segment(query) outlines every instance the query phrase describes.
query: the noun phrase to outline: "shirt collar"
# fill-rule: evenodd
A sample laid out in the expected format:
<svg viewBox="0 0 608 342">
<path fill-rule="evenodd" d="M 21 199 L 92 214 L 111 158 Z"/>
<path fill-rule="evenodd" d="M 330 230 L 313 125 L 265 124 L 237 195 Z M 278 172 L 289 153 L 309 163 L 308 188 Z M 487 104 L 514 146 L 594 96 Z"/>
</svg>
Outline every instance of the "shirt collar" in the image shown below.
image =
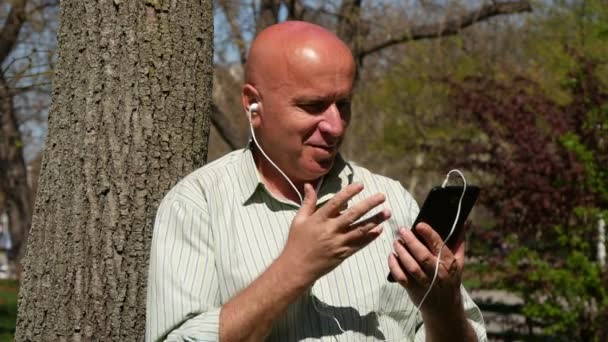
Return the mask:
<svg viewBox="0 0 608 342">
<path fill-rule="evenodd" d="M 317 205 L 323 204 L 335 196 L 335 194 L 349 184 L 353 183 L 353 169 L 351 165 L 344 160 L 340 154 L 338 154 L 330 171 L 324 178 L 323 183 L 317 195 L 318 196 Z"/>
<path fill-rule="evenodd" d="M 259 186 L 263 186 L 263 182 L 262 182 L 257 169 L 251 148 L 252 141 L 249 141 L 245 148 L 242 151 L 241 158 L 239 164 L 241 171 L 242 180 L 240 183 L 240 203 L 245 204 L 251 198 Z"/>
<path fill-rule="evenodd" d="M 328 174 L 324 176 L 323 182 L 319 191 L 318 195 L 317 205 L 323 204 L 333 197 L 338 192 L 347 185 L 353 183 L 353 169 L 351 165 L 344 160 L 340 154 L 338 154 L 332 168 Z M 250 141 L 242 152 L 240 162 L 242 181 L 240 182 L 240 202 L 245 205 L 257 191 L 264 191 L 265 187 L 260 176 L 256 166 L 252 151 L 252 142 Z M 282 202 L 284 200 L 276 199 Z"/>
</svg>

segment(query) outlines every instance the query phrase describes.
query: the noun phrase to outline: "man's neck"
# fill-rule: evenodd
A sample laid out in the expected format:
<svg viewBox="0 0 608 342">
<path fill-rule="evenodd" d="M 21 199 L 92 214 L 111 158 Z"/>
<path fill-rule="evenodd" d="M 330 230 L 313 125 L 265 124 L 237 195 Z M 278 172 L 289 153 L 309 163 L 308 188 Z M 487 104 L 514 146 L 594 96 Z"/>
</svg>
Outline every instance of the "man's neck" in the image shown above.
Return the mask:
<svg viewBox="0 0 608 342">
<path fill-rule="evenodd" d="M 274 195 L 280 198 L 287 199 L 299 204 L 301 203 L 300 198 L 293 188 L 284 176 L 256 149 L 254 149 L 253 154 L 257 170 L 259 172 L 263 182 L 269 191 Z M 301 196 L 304 197 L 304 187 L 305 181 L 301 181 L 290 179 L 293 184 Z M 315 189 L 321 179 L 309 182 Z"/>
</svg>

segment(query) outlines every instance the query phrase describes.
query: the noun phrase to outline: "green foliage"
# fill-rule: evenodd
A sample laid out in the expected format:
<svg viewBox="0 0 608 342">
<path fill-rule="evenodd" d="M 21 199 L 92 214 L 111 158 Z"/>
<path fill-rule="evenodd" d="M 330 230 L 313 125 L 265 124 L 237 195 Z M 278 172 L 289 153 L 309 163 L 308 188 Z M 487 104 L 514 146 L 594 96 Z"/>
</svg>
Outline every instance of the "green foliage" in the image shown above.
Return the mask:
<svg viewBox="0 0 608 342">
<path fill-rule="evenodd" d="M 585 177 L 586 185 L 590 192 L 597 194 L 601 200 L 608 203 L 608 168 L 604 165 L 600 165 L 601 161 L 597 158 L 598 156 L 597 151 L 590 148 L 583 143 L 578 135 L 572 132 L 570 132 L 562 137 L 561 141 L 565 148 L 574 153 L 583 165 L 586 176 Z M 608 125 L 608 119 L 606 119 L 602 125 Z"/>
<path fill-rule="evenodd" d="M 384 123 L 382 128 L 371 144 L 371 148 L 387 159 L 407 160 L 412 169 L 399 172 L 410 175 L 417 172 L 426 173 L 427 165 L 435 167 L 443 157 L 440 153 L 428 153 L 449 144 L 455 139 L 469 139 L 476 136 L 468 123 L 458 121 L 453 115 L 445 115 L 448 107 L 449 85 L 443 82 L 447 72 L 455 79 L 461 79 L 479 72 L 479 57 L 462 52 L 462 38 L 457 36 L 442 39 L 438 42 L 415 42 L 408 44 L 407 52 L 397 64 L 392 65 L 384 76 L 373 82 L 366 83 L 358 96 L 359 101 L 365 106 L 359 110 L 381 117 Z M 414 157 L 424 155 L 424 163 L 415 165 Z M 370 135 L 367 126 L 361 135 Z"/>
<path fill-rule="evenodd" d="M 409 44 L 398 62 L 390 65 L 385 75 L 367 84 L 363 92 L 364 111 L 382 118 L 383 128 L 372 146 L 389 160 L 407 159 L 410 169 L 400 171 L 410 176 L 431 175 L 448 167 L 461 167 L 483 186 L 481 202 L 490 217 L 473 229 L 469 253 L 483 261 L 472 269 L 473 277 L 465 277 L 469 286 L 497 286 L 520 293 L 525 300 L 523 312 L 529 322 L 546 334 L 570 340 L 608 341 L 608 275 L 596 262 L 597 221 L 601 214 L 608 220 L 608 8 L 605 0 L 576 1 L 535 3 L 535 13 L 519 19 L 502 34 L 500 22 L 491 34 L 472 30 L 455 37 Z M 414 156 L 425 154 L 425 165 L 414 165 Z"/>
<path fill-rule="evenodd" d="M 578 62 L 576 56 L 585 56 L 586 60 L 605 61 L 608 54 L 608 7 L 605 0 L 584 0 L 568 2 L 558 5 L 551 3 L 543 4 L 537 4 L 537 12 L 541 13 L 539 17 L 533 18 L 528 24 L 528 33 L 524 38 L 523 43 L 526 53 L 526 57 L 530 62 L 529 74 L 536 81 L 543 85 L 545 90 L 545 95 L 562 105 L 566 105 L 574 99 L 568 89 L 572 89 L 571 84 L 577 78 L 570 72 L 576 68 Z M 597 71 L 600 80 L 608 81 L 606 70 L 598 67 Z"/>
<path fill-rule="evenodd" d="M 482 125 L 493 141 L 500 140 L 514 148 L 513 162 L 497 161 L 491 172 L 511 183 L 510 188 L 503 185 L 503 192 L 493 192 L 493 197 L 488 204 L 503 224 L 499 229 L 509 229 L 509 222 L 518 222 L 519 228 L 528 224 L 528 230 L 519 230 L 517 243 L 506 261 L 506 287 L 519 293 L 525 300 L 523 313 L 530 322 L 543 329 L 545 334 L 583 341 L 604 341 L 608 336 L 608 328 L 601 322 L 608 314 L 608 276 L 596 260 L 597 222 L 600 217 L 608 218 L 607 206 L 608 202 L 608 154 L 606 141 L 608 92 L 597 78 L 596 67 L 605 61 L 589 59 L 572 50 L 574 64 L 561 85 L 563 93 L 567 93 L 572 100 L 562 106 L 553 98 L 517 90 L 516 84 L 523 84 L 521 78 L 509 88 L 490 81 L 486 83 L 504 95 L 496 97 L 491 90 L 471 88 L 474 93 L 461 95 L 466 101 L 460 103 L 475 113 L 483 112 L 502 118 L 496 122 L 508 130 L 493 129 L 492 125 Z M 508 204 L 515 208 L 526 208 L 518 212 L 520 221 L 512 221 L 513 210 L 501 211 Z M 518 203 L 511 199 L 527 191 L 527 195 Z M 532 113 L 537 113 L 537 120 L 523 121 Z M 504 110 L 514 98 L 520 104 Z M 519 170 L 524 170 L 522 177 L 529 176 L 529 181 L 520 180 Z M 542 126 L 549 140 L 537 140 L 543 133 Z M 540 202 L 552 203 L 550 206 L 535 206 Z M 523 158 L 523 163 L 516 162 L 514 157 Z M 568 200 L 559 204 L 559 197 L 564 197 Z M 525 80 L 525 84 L 536 84 Z M 504 105 L 498 101 L 505 99 Z"/>
<path fill-rule="evenodd" d="M 554 228 L 558 238 L 555 244 L 550 244 L 541 249 L 523 246 L 515 249 L 507 259 L 507 268 L 510 272 L 509 276 L 515 281 L 512 290 L 516 290 L 525 300 L 523 314 L 529 319 L 543 326 L 546 334 L 550 335 L 567 336 L 575 340 L 597 341 L 608 332 L 598 318 L 608 311 L 608 291 L 604 284 L 606 277 L 598 263 L 593 258 L 591 254 L 593 246 L 581 236 L 593 231 L 593 226 L 587 226 L 574 231 L 560 227 Z"/>
<path fill-rule="evenodd" d="M 608 314 L 608 276 L 595 259 L 597 236 L 596 225 L 600 217 L 608 218 L 608 213 L 605 209 L 608 202 L 608 152 L 605 139 L 608 128 L 608 92 L 597 70 L 607 63 L 606 57 L 590 47 L 602 50 L 592 41 L 570 50 L 570 71 L 562 74 L 559 86 L 562 94 L 567 94 L 570 99 L 566 104 L 562 104 L 563 112 L 570 115 L 568 131 L 559 138 L 560 147 L 572 154 L 582 171 L 578 186 L 581 190 L 578 196 L 569 199 L 574 203 L 578 203 L 569 219 L 563 218 L 563 222 L 553 227 L 553 240 L 540 242 L 532 240 L 524 241 L 508 259 L 507 269 L 511 272 L 508 283 L 510 288 L 519 292 L 525 299 L 523 313 L 527 318 L 541 326 L 546 334 L 584 341 L 604 341 L 608 336 L 608 330 L 603 320 Z M 558 190 L 569 185 L 562 182 L 556 182 L 552 185 Z M 560 99 L 553 97 L 556 102 Z"/>
<path fill-rule="evenodd" d="M 535 24 L 526 38 L 524 72 L 505 78 L 503 73 L 494 73 L 480 77 L 470 77 L 452 84 L 459 100 L 451 103 L 489 135 L 489 161 L 475 167 L 494 176 L 485 194 L 485 202 L 498 222 L 494 229 L 502 232 L 515 231 L 518 238 L 501 268 L 505 273 L 502 284 L 509 290 L 518 292 L 525 300 L 523 313 L 531 324 L 543 330 L 544 334 L 582 341 L 605 341 L 608 337 L 605 320 L 608 315 L 608 276 L 596 261 L 597 223 L 600 216 L 608 218 L 608 123 L 608 46 L 605 34 L 608 10 L 597 1 L 573 2 L 572 7 L 555 8 Z M 452 163 L 465 157 L 457 154 Z M 464 163 L 463 167 L 471 167 L 472 163 Z"/>
<path fill-rule="evenodd" d="M 0 280 L 0 342 L 9 341 L 13 341 L 14 331 L 16 325 L 17 307 L 17 303 L 18 285 L 16 281 L 10 280 Z"/>
</svg>

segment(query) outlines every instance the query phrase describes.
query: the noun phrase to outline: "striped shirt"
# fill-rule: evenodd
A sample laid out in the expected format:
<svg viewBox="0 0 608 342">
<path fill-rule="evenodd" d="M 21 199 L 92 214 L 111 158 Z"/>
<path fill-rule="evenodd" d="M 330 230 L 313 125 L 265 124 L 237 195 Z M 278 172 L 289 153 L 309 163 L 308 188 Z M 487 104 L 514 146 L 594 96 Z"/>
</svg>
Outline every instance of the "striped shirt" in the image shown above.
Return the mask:
<svg viewBox="0 0 608 342">
<path fill-rule="evenodd" d="M 217 341 L 219 337 L 219 315 L 222 305 L 255 280 L 280 254 L 286 242 L 291 222 L 299 208 L 299 204 L 273 196 L 261 181 L 250 148 L 245 148 L 231 153 L 193 172 L 177 184 L 164 198 L 158 210 L 152 240 L 147 298 L 146 341 Z M 383 224 L 384 232 L 370 244 L 347 259 L 331 272 L 317 280 L 310 290 L 287 308 L 287 312 L 275 322 L 268 341 L 424 341 L 424 331 L 421 318 L 402 285 L 387 282 L 387 259 L 400 226 L 410 227 L 419 209 L 415 200 L 397 181 L 378 175 L 338 157 L 333 168 L 325 177 L 318 195 L 318 205 L 325 203 L 347 184 L 358 181 L 366 187 L 348 203 L 355 203 L 380 191 L 387 196 L 383 206 L 391 209 L 392 217 Z M 461 287 L 467 315 L 480 341 L 487 340 L 481 312 Z M 381 206 L 367 215 L 371 216 L 381 210 Z"/>
</svg>

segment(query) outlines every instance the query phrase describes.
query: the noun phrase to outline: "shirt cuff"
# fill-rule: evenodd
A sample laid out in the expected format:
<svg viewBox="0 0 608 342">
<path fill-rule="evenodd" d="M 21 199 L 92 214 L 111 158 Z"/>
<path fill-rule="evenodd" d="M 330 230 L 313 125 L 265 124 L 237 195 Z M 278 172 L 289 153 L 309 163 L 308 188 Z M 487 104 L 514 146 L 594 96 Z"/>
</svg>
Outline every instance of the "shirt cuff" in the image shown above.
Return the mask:
<svg viewBox="0 0 608 342">
<path fill-rule="evenodd" d="M 169 342 L 176 342 L 189 341 L 187 342 L 219 341 L 219 321 L 221 308 L 217 308 L 207 312 L 194 316 L 186 321 L 180 326 L 172 331 L 165 340 Z"/>
<path fill-rule="evenodd" d="M 487 342 L 487 338 L 486 331 L 484 325 L 471 319 L 467 319 L 470 324 L 475 332 L 478 342 Z M 424 324 L 422 324 L 418 329 L 416 333 L 414 341 L 417 342 L 425 342 L 426 338 Z"/>
</svg>

